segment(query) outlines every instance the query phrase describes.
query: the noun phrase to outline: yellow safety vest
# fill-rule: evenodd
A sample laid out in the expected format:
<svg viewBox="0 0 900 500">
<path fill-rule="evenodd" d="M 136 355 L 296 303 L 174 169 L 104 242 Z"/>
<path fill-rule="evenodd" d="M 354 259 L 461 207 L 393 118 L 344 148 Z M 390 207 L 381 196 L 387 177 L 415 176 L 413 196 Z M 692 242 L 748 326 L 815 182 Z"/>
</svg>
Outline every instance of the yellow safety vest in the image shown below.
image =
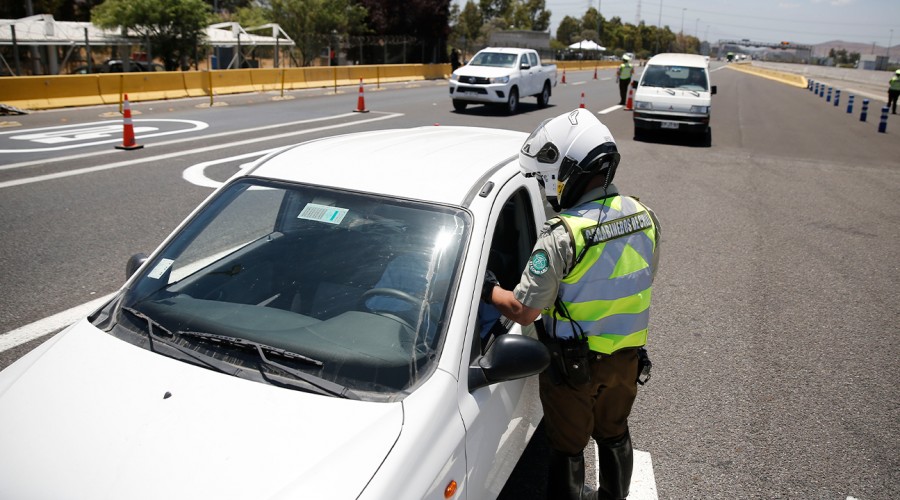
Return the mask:
<svg viewBox="0 0 900 500">
<path fill-rule="evenodd" d="M 576 264 L 561 282 L 558 301 L 543 314 L 546 330 L 560 339 L 586 335 L 591 351 L 609 354 L 623 348 L 646 345 L 657 239 L 655 224 L 647 208 L 634 198 L 617 195 L 600 200 L 593 201 L 564 212 L 560 216 L 573 238 Z"/>
<path fill-rule="evenodd" d="M 627 80 L 631 78 L 632 74 L 632 66 L 627 63 L 622 63 L 619 68 L 619 80 Z"/>
<path fill-rule="evenodd" d="M 900 77 L 894 76 L 890 81 L 890 85 L 889 89 L 895 91 L 900 91 Z"/>
</svg>

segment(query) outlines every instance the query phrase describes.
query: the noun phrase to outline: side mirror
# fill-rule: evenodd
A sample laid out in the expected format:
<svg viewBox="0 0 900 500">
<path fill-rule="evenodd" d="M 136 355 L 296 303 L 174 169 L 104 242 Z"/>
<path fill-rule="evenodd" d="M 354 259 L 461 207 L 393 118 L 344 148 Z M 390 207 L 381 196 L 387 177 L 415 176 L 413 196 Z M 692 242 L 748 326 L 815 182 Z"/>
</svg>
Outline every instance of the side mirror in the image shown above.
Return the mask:
<svg viewBox="0 0 900 500">
<path fill-rule="evenodd" d="M 130 278 L 144 263 L 148 257 L 145 253 L 138 253 L 131 256 L 128 260 L 126 264 L 126 280 Z"/>
<path fill-rule="evenodd" d="M 636 80 L 632 80 L 632 82 L 630 84 L 632 88 L 637 89 L 638 85 L 638 81 Z"/>
<path fill-rule="evenodd" d="M 713 95 L 717 93 L 717 87 L 716 85 L 712 85 L 711 88 L 711 95 Z"/>
<path fill-rule="evenodd" d="M 538 374 L 544 371 L 550 365 L 550 355 L 544 344 L 533 338 L 523 335 L 505 334 L 496 338 L 483 356 L 476 359 L 474 364 L 469 367 L 468 374 L 469 392 L 495 383 L 519 379 Z"/>
<path fill-rule="evenodd" d="M 522 70 L 526 70 L 531 68 L 531 65 L 528 63 L 523 63 L 520 65 L 520 69 Z"/>
</svg>

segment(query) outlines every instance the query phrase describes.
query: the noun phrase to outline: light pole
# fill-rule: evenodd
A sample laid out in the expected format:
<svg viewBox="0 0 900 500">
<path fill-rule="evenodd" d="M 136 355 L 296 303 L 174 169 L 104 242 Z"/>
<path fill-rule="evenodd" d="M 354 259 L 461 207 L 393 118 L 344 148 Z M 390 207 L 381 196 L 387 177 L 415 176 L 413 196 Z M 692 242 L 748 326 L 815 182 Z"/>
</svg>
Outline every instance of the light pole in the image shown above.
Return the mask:
<svg viewBox="0 0 900 500">
<path fill-rule="evenodd" d="M 683 8 L 682 11 L 681 29 L 680 32 L 681 40 L 682 52 L 686 51 L 685 50 L 684 33 L 683 35 L 684 17 L 686 9 L 687 8 Z"/>
<path fill-rule="evenodd" d="M 656 43 L 656 47 L 655 52 L 659 54 L 659 48 L 660 34 L 662 26 L 661 22 L 662 8 L 662 0 L 660 0 L 660 6 L 658 24 Z"/>
<path fill-rule="evenodd" d="M 887 65 L 890 65 L 890 52 L 892 41 L 892 39 L 893 29 L 890 29 L 890 35 L 889 42 L 887 47 L 886 54 L 887 62 L 886 60 Z"/>
</svg>

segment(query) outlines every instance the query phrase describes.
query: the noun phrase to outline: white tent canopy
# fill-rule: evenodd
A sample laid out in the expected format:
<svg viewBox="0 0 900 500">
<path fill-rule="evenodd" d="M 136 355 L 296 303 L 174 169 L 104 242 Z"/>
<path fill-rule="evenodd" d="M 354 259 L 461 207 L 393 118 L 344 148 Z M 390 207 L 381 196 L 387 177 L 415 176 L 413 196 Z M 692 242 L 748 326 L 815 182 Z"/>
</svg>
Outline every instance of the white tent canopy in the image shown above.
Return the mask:
<svg viewBox="0 0 900 500">
<path fill-rule="evenodd" d="M 234 22 L 224 22 L 208 26 L 205 31 L 207 43 L 213 47 L 249 46 L 253 45 L 262 46 L 294 46 L 295 42 L 282 30 L 278 24 L 269 24 L 252 28 L 244 28 Z M 272 34 L 268 36 L 248 33 L 248 31 L 267 31 Z"/>
<path fill-rule="evenodd" d="M 120 30 L 114 30 L 102 29 L 88 22 L 56 21 L 50 14 L 43 14 L 17 19 L 0 19 L 0 45 L 13 45 L 13 26 L 15 34 L 15 43 L 23 45 L 53 45 L 64 46 L 80 44 L 84 44 L 86 39 L 93 45 L 116 45 L 130 42 L 134 37 L 123 36 Z"/>
<path fill-rule="evenodd" d="M 580 50 L 600 51 L 604 51 L 607 49 L 602 46 L 591 40 L 585 40 L 573 43 L 568 46 L 569 49 Z"/>
</svg>

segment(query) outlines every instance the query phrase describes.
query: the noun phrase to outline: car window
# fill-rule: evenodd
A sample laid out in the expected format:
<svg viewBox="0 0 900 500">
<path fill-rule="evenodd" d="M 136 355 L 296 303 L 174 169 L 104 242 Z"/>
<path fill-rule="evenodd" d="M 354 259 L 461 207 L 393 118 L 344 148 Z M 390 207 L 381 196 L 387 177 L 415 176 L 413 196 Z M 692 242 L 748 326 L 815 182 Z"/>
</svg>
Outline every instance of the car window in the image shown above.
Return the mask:
<svg viewBox="0 0 900 500">
<path fill-rule="evenodd" d="M 512 290 L 518 283 L 536 241 L 535 223 L 531 201 L 525 189 L 520 189 L 505 201 L 489 243 L 488 269 L 495 273 L 501 285 L 508 290 Z M 479 300 L 478 322 L 477 327 L 479 331 L 475 338 L 481 338 L 481 349 L 473 349 L 473 353 L 484 352 L 492 339 L 508 331 L 511 325 L 508 321 L 501 321 L 499 312 L 492 306 Z"/>
<path fill-rule="evenodd" d="M 515 67 L 519 55 L 503 53 L 496 52 L 478 52 L 469 64 L 475 66 L 509 67 L 510 68 Z"/>
<path fill-rule="evenodd" d="M 671 88 L 680 88 L 685 90 L 704 91 L 708 90 L 708 80 L 705 68 L 690 67 L 669 65 L 648 65 L 645 70 L 641 82 L 641 86 Z"/>
<path fill-rule="evenodd" d="M 528 56 L 531 66 L 534 67 L 539 65 L 539 62 L 536 54 L 532 53 L 529 53 Z"/>
<path fill-rule="evenodd" d="M 306 186 L 245 179 L 225 188 L 163 248 L 128 290 L 122 306 L 154 320 L 168 332 L 200 332 L 259 344 L 320 361 L 322 366 L 296 366 L 357 391 L 396 395 L 408 390 L 433 370 L 440 348 L 463 248 L 468 237 L 469 217 L 463 209 Z M 257 366 L 257 351 L 250 349 L 241 356 L 225 355 L 231 364 Z"/>
</svg>

